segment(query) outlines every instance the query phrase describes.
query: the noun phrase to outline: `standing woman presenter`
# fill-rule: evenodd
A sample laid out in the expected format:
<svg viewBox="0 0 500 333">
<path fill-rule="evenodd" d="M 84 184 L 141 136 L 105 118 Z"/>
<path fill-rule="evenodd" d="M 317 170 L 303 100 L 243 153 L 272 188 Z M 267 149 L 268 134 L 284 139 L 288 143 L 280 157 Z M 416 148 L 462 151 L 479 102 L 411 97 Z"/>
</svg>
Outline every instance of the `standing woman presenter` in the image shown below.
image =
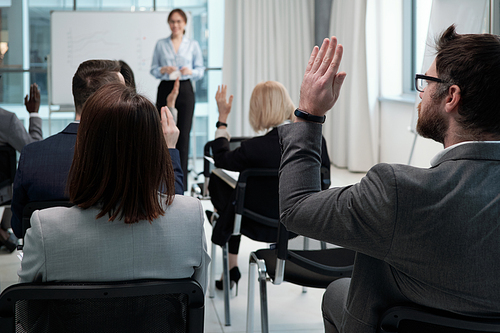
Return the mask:
<svg viewBox="0 0 500 333">
<path fill-rule="evenodd" d="M 155 47 L 150 73 L 155 77 L 162 80 L 158 87 L 157 100 L 156 105 L 159 111 L 166 103 L 166 99 L 168 94 L 172 91 L 176 79 L 180 78 L 179 94 L 175 104 L 176 109 L 178 110 L 177 123 L 180 133 L 176 148 L 179 150 L 181 163 L 184 175 L 184 190 L 187 189 L 189 144 L 195 101 L 193 86 L 191 80 L 198 80 L 203 77 L 205 68 L 203 62 L 203 57 L 198 42 L 184 37 L 187 21 L 187 17 L 184 11 L 180 9 L 175 9 L 170 12 L 167 21 L 171 31 L 171 35 L 158 41 Z"/>
</svg>

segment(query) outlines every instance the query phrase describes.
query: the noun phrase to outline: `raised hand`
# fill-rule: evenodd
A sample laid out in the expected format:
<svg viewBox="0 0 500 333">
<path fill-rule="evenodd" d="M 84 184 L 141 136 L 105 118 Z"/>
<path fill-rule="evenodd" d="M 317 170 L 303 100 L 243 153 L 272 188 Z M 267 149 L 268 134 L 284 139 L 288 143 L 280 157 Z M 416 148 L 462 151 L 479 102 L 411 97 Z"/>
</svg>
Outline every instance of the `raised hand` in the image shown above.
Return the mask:
<svg viewBox="0 0 500 333">
<path fill-rule="evenodd" d="M 167 106 L 171 108 L 174 108 L 175 106 L 176 100 L 178 96 L 179 92 L 179 88 L 180 84 L 179 78 L 177 78 L 174 83 L 173 89 L 172 90 L 167 97 Z"/>
<path fill-rule="evenodd" d="M 28 99 L 28 95 L 25 96 L 24 103 L 28 112 L 33 113 L 38 112 L 40 104 L 40 91 L 36 83 L 33 83 L 32 85 L 31 83 L 29 97 Z"/>
<path fill-rule="evenodd" d="M 230 96 L 228 101 L 226 101 L 226 99 L 227 85 L 220 85 L 222 86 L 218 86 L 218 90 L 217 90 L 215 98 L 217 103 L 219 114 L 219 121 L 226 123 L 227 122 L 227 118 L 231 110 L 233 98 L 233 95 Z"/>
<path fill-rule="evenodd" d="M 346 76 L 346 72 L 338 72 L 342 57 L 343 51 L 342 45 L 338 44 L 335 36 L 330 39 L 325 39 L 320 49 L 316 45 L 313 49 L 305 72 L 300 91 L 299 109 L 316 116 L 322 116 L 333 107 L 339 96 L 341 87 Z M 297 118 L 299 122 L 302 119 Z"/>
<path fill-rule="evenodd" d="M 175 123 L 173 116 L 168 107 L 165 106 L 161 108 L 161 121 L 162 129 L 166 143 L 168 148 L 175 148 L 177 143 L 180 132 Z"/>
</svg>

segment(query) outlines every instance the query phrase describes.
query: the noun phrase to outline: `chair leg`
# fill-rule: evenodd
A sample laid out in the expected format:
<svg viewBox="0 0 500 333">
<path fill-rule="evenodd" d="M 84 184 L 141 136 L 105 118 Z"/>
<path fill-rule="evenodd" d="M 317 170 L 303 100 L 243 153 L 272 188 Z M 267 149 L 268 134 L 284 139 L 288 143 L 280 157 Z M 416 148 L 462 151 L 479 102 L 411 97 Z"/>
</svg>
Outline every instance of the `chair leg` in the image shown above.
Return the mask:
<svg viewBox="0 0 500 333">
<path fill-rule="evenodd" d="M 261 325 L 261 333 L 269 333 L 268 313 L 267 300 L 267 291 L 266 287 L 267 277 L 267 271 L 265 261 L 257 258 L 254 252 L 250 253 L 249 278 L 248 296 L 247 311 L 247 333 L 253 333 L 254 306 L 254 302 L 255 278 L 254 280 L 255 267 L 257 264 L 258 274 L 258 278 L 260 294 Z"/>
<path fill-rule="evenodd" d="M 263 260 L 259 260 L 258 279 L 259 283 L 260 295 L 261 319 L 261 333 L 269 333 L 268 311 L 267 300 L 267 290 L 266 281 L 267 273 L 265 263 Z"/>
<path fill-rule="evenodd" d="M 215 262 L 216 254 L 216 244 L 212 243 L 211 248 L 211 253 L 210 274 L 209 295 L 210 299 L 215 297 L 215 282 L 216 266 Z"/>
<path fill-rule="evenodd" d="M 255 286 L 255 275 L 257 263 L 255 261 L 254 254 L 253 251 L 250 255 L 249 263 L 248 282 L 247 308 L 247 318 L 246 333 L 253 333 L 254 329 L 254 308 Z"/>
<path fill-rule="evenodd" d="M 308 237 L 304 237 L 304 248 L 302 249 L 306 250 L 309 250 L 309 239 Z M 302 287 L 302 293 L 307 293 L 307 289 L 306 287 Z"/>
<path fill-rule="evenodd" d="M 225 322 L 225 326 L 231 326 L 230 311 L 230 285 L 229 268 L 228 251 L 228 247 L 227 243 L 222 247 L 223 253 L 223 284 L 224 300 Z"/>
<path fill-rule="evenodd" d="M 216 249 L 217 245 L 212 242 L 211 255 L 210 272 L 209 291 L 209 295 L 210 299 L 215 297 L 215 292 L 216 266 L 215 262 L 216 254 Z M 211 219 L 210 223 L 212 226 L 212 231 L 215 226 L 218 216 L 217 212 L 214 211 L 211 217 Z"/>
</svg>

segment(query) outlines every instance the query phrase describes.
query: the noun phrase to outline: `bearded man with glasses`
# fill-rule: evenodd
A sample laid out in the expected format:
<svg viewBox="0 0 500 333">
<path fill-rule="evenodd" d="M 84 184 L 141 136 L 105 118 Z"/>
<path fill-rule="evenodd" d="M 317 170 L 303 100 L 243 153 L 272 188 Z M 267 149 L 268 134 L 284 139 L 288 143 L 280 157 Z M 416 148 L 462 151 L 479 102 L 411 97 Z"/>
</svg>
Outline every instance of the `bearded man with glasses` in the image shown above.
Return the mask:
<svg viewBox="0 0 500 333">
<path fill-rule="evenodd" d="M 294 124 L 278 128 L 282 150 L 280 173 L 280 218 L 288 230 L 309 237 L 339 245 L 357 252 L 352 278 L 337 279 L 328 287 L 323 299 L 323 313 L 326 332 L 376 332 L 381 314 L 390 306 L 400 303 L 409 303 L 474 317 L 498 318 L 500 314 L 500 266 L 497 261 L 500 256 L 500 95 L 500 41 L 498 36 L 487 34 L 459 35 L 451 25 L 436 42 L 437 56 L 425 75 L 416 75 L 416 83 L 420 98 L 417 129 L 421 135 L 442 143 L 445 149 L 432 159 L 429 169 L 382 163 L 374 166 L 358 184 L 320 191 L 321 137 L 325 113 L 332 108 L 339 96 L 346 73 L 338 71 L 344 50 L 334 37 L 325 41 L 320 49 L 314 48 L 306 70 L 301 88 L 299 106 L 300 111 Z"/>
</svg>

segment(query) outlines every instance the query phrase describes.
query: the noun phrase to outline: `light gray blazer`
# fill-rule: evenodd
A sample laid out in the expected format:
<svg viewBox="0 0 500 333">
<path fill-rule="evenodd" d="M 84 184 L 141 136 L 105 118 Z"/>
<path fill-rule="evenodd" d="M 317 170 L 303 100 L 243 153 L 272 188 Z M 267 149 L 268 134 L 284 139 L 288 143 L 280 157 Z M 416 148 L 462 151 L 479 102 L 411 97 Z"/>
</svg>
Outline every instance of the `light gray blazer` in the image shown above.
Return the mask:
<svg viewBox="0 0 500 333">
<path fill-rule="evenodd" d="M 282 151 L 280 174 L 280 202 L 281 220 L 291 231 L 358 251 L 344 316 L 343 332 L 373 332 L 380 314 L 387 306 L 396 302 L 410 302 L 463 314 L 477 316 L 500 316 L 500 143 L 472 143 L 459 146 L 446 152 L 432 168 L 418 168 L 405 165 L 378 164 L 372 168 L 358 184 L 320 192 L 320 165 L 321 125 L 305 122 L 280 127 L 279 132 Z"/>
<path fill-rule="evenodd" d="M 118 220 L 109 223 L 107 216 L 95 220 L 99 210 L 94 208 L 83 210 L 75 206 L 70 208 L 57 207 L 34 212 L 31 219 L 31 228 L 27 230 L 24 242 L 24 254 L 18 274 L 21 282 L 45 281 L 113 281 L 143 279 L 168 279 L 192 277 L 200 283 L 204 291 L 207 283 L 207 267 L 210 261 L 208 254 L 203 224 L 204 220 L 202 206 L 199 200 L 192 197 L 176 195 L 172 205 L 165 208 L 165 214 L 152 222 L 142 221 L 130 225 Z M 162 195 L 159 199 L 165 203 L 166 197 Z"/>
<path fill-rule="evenodd" d="M 42 120 L 38 117 L 29 117 L 29 134 L 28 134 L 23 124 L 14 113 L 8 111 L 0 108 L 0 143 L 8 143 L 15 149 L 20 152 L 24 146 L 30 143 L 41 140 L 43 138 L 42 131 Z"/>
</svg>

